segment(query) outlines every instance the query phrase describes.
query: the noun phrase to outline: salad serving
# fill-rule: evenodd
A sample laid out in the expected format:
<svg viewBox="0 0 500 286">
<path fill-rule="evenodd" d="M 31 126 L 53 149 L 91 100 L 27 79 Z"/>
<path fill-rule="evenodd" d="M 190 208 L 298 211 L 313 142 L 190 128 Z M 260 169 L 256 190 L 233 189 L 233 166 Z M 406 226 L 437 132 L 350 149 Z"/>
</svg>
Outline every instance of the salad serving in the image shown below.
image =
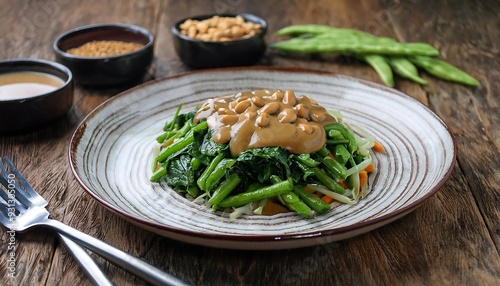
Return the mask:
<svg viewBox="0 0 500 286">
<path fill-rule="evenodd" d="M 304 95 L 298 96 L 291 90 L 255 90 L 209 99 L 197 110 L 181 114 L 182 104 L 172 119 L 167 121 L 160 136 L 156 138 L 158 143 L 153 165 L 152 182 L 164 181 L 178 193 L 210 207 L 217 212 L 233 219 L 245 215 L 270 215 L 282 212 L 293 211 L 306 218 L 329 211 L 333 201 L 348 204 L 355 204 L 370 192 L 368 174 L 375 169 L 370 150 L 383 151 L 382 145 L 360 128 L 345 123 L 340 112 L 325 109 L 314 100 Z"/>
</svg>

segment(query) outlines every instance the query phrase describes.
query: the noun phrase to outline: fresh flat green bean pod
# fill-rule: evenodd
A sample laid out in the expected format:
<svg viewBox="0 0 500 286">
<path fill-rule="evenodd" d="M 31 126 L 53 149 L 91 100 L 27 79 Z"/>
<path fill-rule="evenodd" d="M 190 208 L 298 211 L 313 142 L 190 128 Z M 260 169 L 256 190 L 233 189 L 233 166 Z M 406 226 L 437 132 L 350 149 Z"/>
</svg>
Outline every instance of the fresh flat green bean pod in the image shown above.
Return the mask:
<svg viewBox="0 0 500 286">
<path fill-rule="evenodd" d="M 293 188 L 293 182 L 291 178 L 287 179 L 278 183 L 255 190 L 250 192 L 246 192 L 231 196 L 229 196 L 224 199 L 219 203 L 219 207 L 239 207 L 254 201 L 258 201 L 267 198 L 269 198 L 290 192 Z"/>
<path fill-rule="evenodd" d="M 370 34 L 363 34 L 341 35 L 344 33 L 324 33 L 318 35 L 310 39 L 325 41 L 331 41 L 350 42 L 362 44 L 366 43 L 370 44 L 391 45 L 395 43 L 398 44 L 402 44 L 391 38 L 387 37 L 380 37 L 374 36 Z M 408 43 L 403 43 L 406 44 Z"/>
<path fill-rule="evenodd" d="M 427 44 L 423 43 L 401 43 L 397 42 L 391 43 L 378 43 L 375 41 L 329 41 L 325 39 L 318 39 L 314 38 L 294 38 L 284 41 L 277 42 L 270 45 L 271 48 L 290 52 L 305 53 L 320 53 L 325 52 L 366 54 L 389 55 L 416 55 L 435 56 L 439 54 L 439 51 Z"/>
<path fill-rule="evenodd" d="M 302 25 L 294 25 L 288 26 L 278 30 L 276 33 L 279 36 L 298 36 L 307 34 L 308 35 L 315 35 L 331 31 L 335 28 L 328 26 L 324 25 L 308 24 L 304 24 Z"/>
<path fill-rule="evenodd" d="M 439 78 L 460 83 L 467 85 L 474 86 L 478 86 L 480 85 L 479 81 L 470 75 L 456 67 L 444 61 L 433 58 L 420 56 L 413 56 L 408 58 L 412 63 L 428 72 L 429 73 Z"/>
<path fill-rule="evenodd" d="M 417 68 L 411 61 L 404 57 L 387 57 L 387 59 L 394 72 L 401 77 L 409 79 L 415 82 L 423 85 L 427 84 L 427 81 L 419 76 Z"/>
<path fill-rule="evenodd" d="M 383 56 L 378 55 L 374 54 L 357 54 L 356 57 L 364 61 L 370 65 L 376 72 L 379 76 L 383 83 L 388 86 L 393 87 L 394 85 L 394 79 L 391 67 L 390 66 Z"/>
</svg>

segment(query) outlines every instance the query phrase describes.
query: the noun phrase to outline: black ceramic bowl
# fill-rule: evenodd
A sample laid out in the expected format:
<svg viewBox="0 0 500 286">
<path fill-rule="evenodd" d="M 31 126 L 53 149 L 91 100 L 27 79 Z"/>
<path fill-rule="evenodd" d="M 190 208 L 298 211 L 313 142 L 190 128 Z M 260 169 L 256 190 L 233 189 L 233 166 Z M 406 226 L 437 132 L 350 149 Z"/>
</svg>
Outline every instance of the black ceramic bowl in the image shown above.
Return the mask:
<svg viewBox="0 0 500 286">
<path fill-rule="evenodd" d="M 138 26 L 127 24 L 96 24 L 77 28 L 69 31 L 59 36 L 55 41 L 53 45 L 57 61 L 68 67 L 73 73 L 76 83 L 83 85 L 102 86 L 107 86 L 128 84 L 136 82 L 144 78 L 149 69 L 154 57 L 154 37 L 152 33 L 146 29 Z M 143 45 L 140 49 L 134 52 L 112 56 L 102 57 L 87 57 L 74 55 L 66 52 L 70 49 L 78 47 L 90 41 L 120 41 L 137 43 Z"/>
<path fill-rule="evenodd" d="M 10 60 L 0 61 L 0 76 L 16 73 L 33 72 L 44 75 L 54 76 L 61 80 L 61 86 L 55 87 L 52 91 L 25 98 L 10 99 L 0 98 L 0 112 L 2 120 L 0 120 L 0 134 L 4 135 L 24 132 L 33 130 L 49 123 L 66 114 L 73 104 L 73 77 L 71 71 L 64 66 L 54 62 L 44 60 L 24 59 L 12 59 Z"/>
<path fill-rule="evenodd" d="M 173 35 L 175 49 L 178 55 L 183 62 L 190 67 L 195 68 L 207 68 L 236 66 L 245 66 L 255 64 L 262 56 L 266 49 L 266 45 L 264 37 L 267 31 L 267 25 L 266 21 L 259 17 L 251 14 L 240 13 L 238 14 L 215 14 L 186 18 L 179 21 L 170 29 Z M 198 40 L 181 34 L 180 25 L 189 19 L 196 20 L 201 20 L 208 19 L 217 15 L 223 17 L 235 17 L 239 15 L 243 17 L 245 21 L 261 24 L 262 27 L 261 31 L 255 35 L 250 37 L 226 42 L 204 41 Z"/>
</svg>

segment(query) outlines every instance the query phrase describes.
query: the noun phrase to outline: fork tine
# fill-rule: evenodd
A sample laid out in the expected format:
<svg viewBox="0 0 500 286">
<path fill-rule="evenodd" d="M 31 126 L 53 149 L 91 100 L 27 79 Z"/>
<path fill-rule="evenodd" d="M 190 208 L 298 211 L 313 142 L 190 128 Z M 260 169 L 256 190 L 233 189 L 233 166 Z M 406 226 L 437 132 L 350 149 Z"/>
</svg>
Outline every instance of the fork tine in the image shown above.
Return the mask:
<svg viewBox="0 0 500 286">
<path fill-rule="evenodd" d="M 10 197 L 10 194 L 2 190 L 1 192 L 0 190 L 0 197 L 3 204 L 9 207 L 13 207 L 18 211 L 21 213 L 27 210 L 27 206 L 29 207 L 30 202 L 29 204 L 27 204 L 23 205 L 22 201 L 26 201 L 27 199 L 19 193 L 15 193 L 17 194 L 13 197 Z M 4 185 L 5 186 L 2 179 L 4 179 L 1 175 L 0 177 L 0 181 L 2 181 L 2 185 Z"/>
<path fill-rule="evenodd" d="M 10 170 L 15 177 L 17 181 L 15 185 L 16 197 L 24 204 L 29 207 L 36 206 L 45 206 L 48 204 L 46 200 L 36 192 L 32 186 L 28 182 L 25 178 L 17 169 L 6 155 L 3 159 L 8 165 Z M 0 159 L 0 169 L 4 176 L 0 176 L 0 182 L 5 186 L 3 187 L 8 188 L 8 182 L 7 178 L 8 174 L 7 169 Z"/>
<path fill-rule="evenodd" d="M 9 167 L 11 171 L 16 177 L 19 182 L 24 189 L 24 191 L 28 193 L 29 197 L 38 196 L 40 196 L 34 189 L 27 180 L 14 165 L 8 156 L 4 156 L 3 158 Z"/>
<path fill-rule="evenodd" d="M 17 215 L 15 211 L 17 210 L 12 211 L 9 209 L 10 205 L 5 201 L 4 202 L 3 198 L 0 198 L 0 223 L 4 225 L 5 227 L 9 227 L 12 222 L 13 222 L 9 216 L 9 213 L 12 213 L 12 215 Z"/>
<path fill-rule="evenodd" d="M 4 186 L 5 190 L 0 191 L 0 197 L 2 197 L 6 202 L 15 201 L 16 207 L 17 208 L 22 206 L 19 203 L 23 204 L 28 207 L 30 207 L 34 204 L 26 198 L 27 197 L 21 195 L 22 193 L 21 189 L 19 187 L 16 182 L 13 183 L 8 180 L 4 175 L 5 174 L 1 174 L 0 177 L 0 184 Z M 11 196 L 12 194 L 12 197 L 8 197 Z"/>
</svg>

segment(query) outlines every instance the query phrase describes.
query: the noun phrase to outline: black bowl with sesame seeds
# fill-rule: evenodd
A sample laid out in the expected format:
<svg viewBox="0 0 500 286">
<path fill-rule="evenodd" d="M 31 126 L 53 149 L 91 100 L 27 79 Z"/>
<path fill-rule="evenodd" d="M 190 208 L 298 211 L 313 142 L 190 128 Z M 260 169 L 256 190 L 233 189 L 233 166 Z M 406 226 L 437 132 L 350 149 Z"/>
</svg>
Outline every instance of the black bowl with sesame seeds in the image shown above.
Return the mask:
<svg viewBox="0 0 500 286">
<path fill-rule="evenodd" d="M 238 13 L 234 14 L 213 14 L 186 18 L 179 21 L 171 28 L 175 50 L 183 63 L 192 68 L 210 68 L 236 66 L 245 66 L 257 63 L 264 53 L 267 47 L 264 38 L 267 31 L 267 22 L 263 19 L 255 15 L 244 13 Z"/>
<path fill-rule="evenodd" d="M 146 29 L 135 25 L 125 24 L 96 24 L 73 29 L 59 36 L 52 45 L 56 57 L 56 61 L 66 66 L 72 71 L 76 84 L 91 86 L 103 86 L 132 85 L 138 83 L 146 77 L 154 58 L 154 35 Z"/>
</svg>

